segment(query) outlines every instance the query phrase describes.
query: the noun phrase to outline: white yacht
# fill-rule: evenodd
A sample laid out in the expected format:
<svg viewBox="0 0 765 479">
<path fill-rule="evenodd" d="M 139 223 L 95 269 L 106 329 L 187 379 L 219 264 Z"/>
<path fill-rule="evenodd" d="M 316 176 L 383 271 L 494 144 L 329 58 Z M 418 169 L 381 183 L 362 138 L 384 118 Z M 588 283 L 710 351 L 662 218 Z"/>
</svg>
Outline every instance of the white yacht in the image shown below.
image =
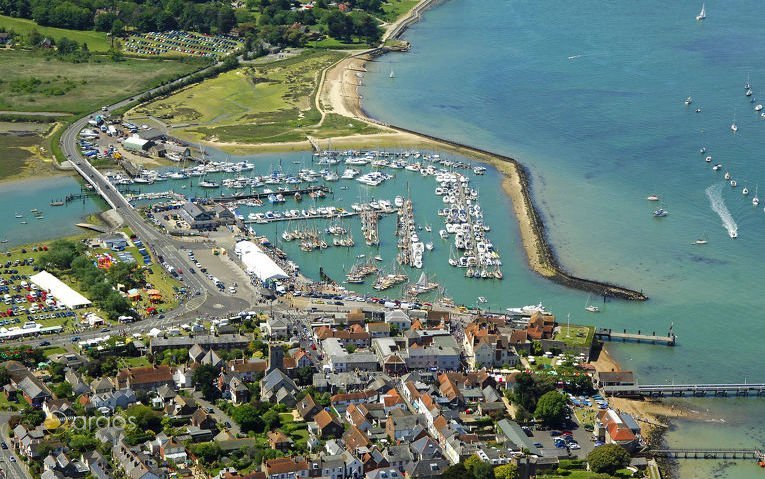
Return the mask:
<svg viewBox="0 0 765 479">
<path fill-rule="evenodd" d="M 702 4 L 702 7 L 699 13 L 696 17 L 697 22 L 698 21 L 702 21 L 706 18 L 705 5 L 706 4 Z"/>
</svg>

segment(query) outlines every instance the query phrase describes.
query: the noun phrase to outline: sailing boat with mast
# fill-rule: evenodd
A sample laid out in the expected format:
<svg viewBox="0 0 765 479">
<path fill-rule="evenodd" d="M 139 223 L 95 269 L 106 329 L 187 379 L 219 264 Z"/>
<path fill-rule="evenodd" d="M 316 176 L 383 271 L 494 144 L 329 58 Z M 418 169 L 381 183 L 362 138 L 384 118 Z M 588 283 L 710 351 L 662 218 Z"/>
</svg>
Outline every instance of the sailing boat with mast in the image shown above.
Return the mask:
<svg viewBox="0 0 765 479">
<path fill-rule="evenodd" d="M 753 198 L 752 197 L 752 202 L 753 206 L 757 207 L 759 205 L 760 201 L 758 195 L 758 185 L 756 185 L 755 194 Z"/>
<path fill-rule="evenodd" d="M 702 7 L 698 15 L 696 16 L 696 20 L 699 21 L 703 21 L 706 17 L 705 4 L 702 4 Z"/>
<path fill-rule="evenodd" d="M 438 288 L 439 284 L 435 282 L 430 281 L 426 273 L 422 272 L 417 282 L 411 285 L 408 289 L 408 293 L 413 296 L 416 296 L 430 291 L 434 289 Z"/>
<path fill-rule="evenodd" d="M 600 312 L 600 311 L 599 307 L 590 303 L 591 299 L 591 295 L 589 295 L 585 306 L 585 310 L 589 312 L 596 313 Z"/>
</svg>

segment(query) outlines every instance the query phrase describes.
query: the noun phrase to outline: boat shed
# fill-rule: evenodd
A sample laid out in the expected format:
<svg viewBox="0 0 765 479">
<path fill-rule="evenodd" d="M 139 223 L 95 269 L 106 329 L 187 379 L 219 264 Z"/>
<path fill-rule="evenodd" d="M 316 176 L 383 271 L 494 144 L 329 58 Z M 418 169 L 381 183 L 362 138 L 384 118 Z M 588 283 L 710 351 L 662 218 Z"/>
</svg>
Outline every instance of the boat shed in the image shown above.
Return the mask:
<svg viewBox="0 0 765 479">
<path fill-rule="evenodd" d="M 144 152 L 149 150 L 153 144 L 150 140 L 146 140 L 136 136 L 132 136 L 125 139 L 122 144 L 125 149 L 129 151 Z"/>
<path fill-rule="evenodd" d="M 91 305 L 91 301 L 86 298 L 77 292 L 53 275 L 46 271 L 42 271 L 30 277 L 30 281 L 37 285 L 41 290 L 49 292 L 60 303 L 71 309 L 76 309 L 86 307 Z"/>
<path fill-rule="evenodd" d="M 277 264 L 256 244 L 249 241 L 240 241 L 235 246 L 235 253 L 240 259 L 246 272 L 250 275 L 256 277 L 260 282 L 265 283 L 271 280 L 288 278 L 288 276 L 282 268 Z"/>
</svg>

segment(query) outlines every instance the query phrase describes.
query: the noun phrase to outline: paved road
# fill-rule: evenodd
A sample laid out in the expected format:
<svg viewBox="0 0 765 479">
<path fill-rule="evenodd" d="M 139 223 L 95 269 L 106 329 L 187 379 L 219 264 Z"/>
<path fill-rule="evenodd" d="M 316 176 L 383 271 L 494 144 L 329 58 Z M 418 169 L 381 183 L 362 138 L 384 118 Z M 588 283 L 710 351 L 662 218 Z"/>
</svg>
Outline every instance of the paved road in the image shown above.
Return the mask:
<svg viewBox="0 0 765 479">
<path fill-rule="evenodd" d="M 33 479 L 26 466 L 20 463 L 19 458 L 13 450 L 9 436 L 9 420 L 15 414 L 8 412 L 0 412 L 0 440 L 8 445 L 8 449 L 0 449 L 0 478 L 7 479 Z"/>
<path fill-rule="evenodd" d="M 240 427 L 234 422 L 234 420 L 218 407 L 203 398 L 200 391 L 194 391 L 193 396 L 199 405 L 203 407 L 206 411 L 210 411 L 212 409 L 211 415 L 222 428 L 226 428 L 232 435 L 237 436 L 241 433 Z M 229 422 L 230 427 L 224 426 Z"/>
<path fill-rule="evenodd" d="M 162 256 L 164 261 L 176 268 L 188 271 L 194 266 L 184 251 L 187 245 L 159 232 L 140 215 L 106 178 L 81 155 L 78 144 L 78 133 L 86 127 L 88 120 L 102 111 L 97 111 L 72 123 L 62 135 L 60 146 L 74 168 L 112 208 L 116 210 L 128 225 L 157 256 Z M 163 318 L 154 317 L 119 328 L 127 333 L 145 332 L 157 325 L 166 326 L 178 324 L 203 315 L 224 317 L 239 311 L 251 309 L 257 298 L 242 299 L 223 294 L 200 274 L 184 274 L 184 282 L 194 295 L 178 308 L 165 314 Z M 105 110 L 111 110 L 123 107 L 145 98 L 160 89 L 156 88 L 108 106 Z M 104 335 L 102 331 L 78 333 L 82 340 Z M 69 337 L 58 336 L 47 339 L 53 344 L 64 344 L 70 341 Z M 39 339 L 22 341 L 26 343 L 36 343 Z M 184 77 L 170 84 L 181 83 Z M 201 71 L 212 68 L 217 65 L 213 65 Z"/>
</svg>

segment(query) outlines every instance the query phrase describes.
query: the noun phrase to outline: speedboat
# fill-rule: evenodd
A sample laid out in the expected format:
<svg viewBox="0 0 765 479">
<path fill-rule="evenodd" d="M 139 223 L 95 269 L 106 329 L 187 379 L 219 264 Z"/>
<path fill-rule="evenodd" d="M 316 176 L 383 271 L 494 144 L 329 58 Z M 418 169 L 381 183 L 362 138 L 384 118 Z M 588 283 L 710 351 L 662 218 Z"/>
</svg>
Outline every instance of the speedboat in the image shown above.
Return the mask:
<svg viewBox="0 0 765 479">
<path fill-rule="evenodd" d="M 659 208 L 653 212 L 654 217 L 665 217 L 668 215 L 668 211 L 667 211 L 662 208 Z"/>
<path fill-rule="evenodd" d="M 659 196 L 654 194 L 650 195 L 646 198 L 649 201 L 659 201 Z"/>
<path fill-rule="evenodd" d="M 735 122 L 733 122 L 730 127 L 731 129 L 734 133 L 737 132 L 738 128 Z"/>
<path fill-rule="evenodd" d="M 763 109 L 763 105 L 761 104 L 757 104 L 754 109 L 755 109 L 755 111 L 759 112 Z"/>
<path fill-rule="evenodd" d="M 737 185 L 737 184 L 736 180 L 732 180 L 734 179 L 730 180 L 729 185 L 730 183 L 730 186 L 735 188 Z"/>
<path fill-rule="evenodd" d="M 589 305 L 585 307 L 585 310 L 589 312 L 596 313 L 600 312 L 600 310 L 598 306 L 594 305 Z"/>
<path fill-rule="evenodd" d="M 705 158 L 705 160 L 707 163 L 711 163 L 712 159 L 712 156 L 710 155 Z"/>
<path fill-rule="evenodd" d="M 737 237 L 737 231 L 735 230 L 730 230 L 729 233 L 730 238 L 732 239 L 736 239 Z"/>
<path fill-rule="evenodd" d="M 742 190 L 742 195 L 746 196 L 747 195 L 749 194 L 749 191 L 747 187 L 744 187 Z"/>
<path fill-rule="evenodd" d="M 692 103 L 692 99 L 689 95 L 685 100 L 685 104 L 688 105 L 690 105 Z"/>
</svg>

